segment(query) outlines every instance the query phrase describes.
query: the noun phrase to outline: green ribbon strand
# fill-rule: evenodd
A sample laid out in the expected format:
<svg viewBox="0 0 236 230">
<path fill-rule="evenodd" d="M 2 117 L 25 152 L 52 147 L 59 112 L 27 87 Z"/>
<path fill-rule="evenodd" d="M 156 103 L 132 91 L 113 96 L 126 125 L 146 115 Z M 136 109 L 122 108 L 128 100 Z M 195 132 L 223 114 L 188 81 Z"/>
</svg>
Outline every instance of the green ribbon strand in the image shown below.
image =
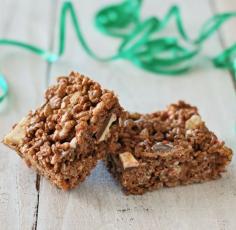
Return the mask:
<svg viewBox="0 0 236 230">
<path fill-rule="evenodd" d="M 2 102 L 5 98 L 7 96 L 8 90 L 8 85 L 3 75 L 0 74 L 0 102 Z"/>
<path fill-rule="evenodd" d="M 227 69 L 231 72 L 235 80 L 236 80 L 236 44 L 234 44 L 234 45 L 230 47 L 214 58 L 212 59 L 213 63 L 216 67 Z"/>
<path fill-rule="evenodd" d="M 236 16 L 235 12 L 229 12 L 215 15 L 206 21 L 201 28 L 197 38 L 191 40 L 185 29 L 180 10 L 178 6 L 172 6 L 163 18 L 151 17 L 141 20 L 140 14 L 143 0 L 123 0 L 120 4 L 112 5 L 106 7 L 97 12 L 95 16 L 95 24 L 99 31 L 105 34 L 120 40 L 120 44 L 115 54 L 109 57 L 100 57 L 92 50 L 86 41 L 81 31 L 74 6 L 70 1 L 64 2 L 61 9 L 59 21 L 59 27 L 58 48 L 57 52 L 53 53 L 31 44 L 9 39 L 0 39 L 0 46 L 10 46 L 17 47 L 35 54 L 49 62 L 55 62 L 64 54 L 66 47 L 66 40 L 67 18 L 70 18 L 72 24 L 78 40 L 88 55 L 96 60 L 106 62 L 121 59 L 128 60 L 140 68 L 154 73 L 170 75 L 177 75 L 187 72 L 193 65 L 193 59 L 197 57 L 203 48 L 204 43 L 227 21 Z M 236 75 L 236 44 L 224 51 L 219 55 L 211 59 L 215 67 L 228 69 Z M 171 21 L 175 21 L 177 36 L 160 37 L 159 32 L 166 29 Z M 0 86 L 3 93 L 0 97 L 1 102 L 8 92 L 7 84 L 3 76 L 0 76 Z"/>
<path fill-rule="evenodd" d="M 58 55 L 52 54 L 43 49 L 40 48 L 26 43 L 14 40 L 6 39 L 0 39 L 0 45 L 10 46 L 14 46 L 31 52 L 37 55 L 42 57 L 45 60 L 49 62 L 53 62 L 57 60 L 58 59 Z"/>
<path fill-rule="evenodd" d="M 193 66 L 191 59 L 195 58 L 201 51 L 205 41 L 209 38 L 228 20 L 236 16 L 236 12 L 228 13 L 224 13 L 215 15 L 206 21 L 201 28 L 198 37 L 194 39 L 190 39 L 185 29 L 181 15 L 180 10 L 178 6 L 172 6 L 162 20 L 156 17 L 151 17 L 143 21 L 140 20 L 140 15 L 142 0 L 126 0 L 123 3 L 106 7 L 97 13 L 95 19 L 95 24 L 104 34 L 123 39 L 119 50 L 121 50 L 128 45 L 133 44 L 124 57 L 135 64 L 144 69 L 157 73 L 172 75 L 178 75 L 187 71 Z M 218 68 L 227 68 L 232 70 L 233 67 L 236 73 L 235 63 L 232 54 L 234 48 L 230 47 L 219 56 L 212 59 L 213 64 Z M 167 28 L 171 20 L 174 20 L 179 38 L 175 37 L 166 37 L 157 39 L 153 39 L 154 35 L 158 36 L 158 32 Z M 185 46 L 181 45 L 181 40 L 187 43 L 193 49 L 190 49 Z M 224 65 L 220 64 L 218 60 L 219 58 L 224 59 Z M 161 57 L 165 54 L 165 58 Z M 130 33 L 130 28 L 133 28 Z"/>
</svg>

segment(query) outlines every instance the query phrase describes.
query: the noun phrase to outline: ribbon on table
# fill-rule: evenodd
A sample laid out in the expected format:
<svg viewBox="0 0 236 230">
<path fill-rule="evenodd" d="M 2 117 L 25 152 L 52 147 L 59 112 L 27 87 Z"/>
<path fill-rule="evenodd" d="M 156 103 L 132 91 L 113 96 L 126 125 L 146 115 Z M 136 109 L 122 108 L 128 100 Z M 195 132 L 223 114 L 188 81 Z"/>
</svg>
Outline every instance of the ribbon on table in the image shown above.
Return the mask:
<svg viewBox="0 0 236 230">
<path fill-rule="evenodd" d="M 4 77 L 2 77 L 4 76 L 0 74 L 0 101 L 1 103 L 6 96 L 8 92 L 8 85 Z"/>
<path fill-rule="evenodd" d="M 70 17 L 72 24 L 78 40 L 88 55 L 99 61 L 110 61 L 120 59 L 124 59 L 129 61 L 141 68 L 148 71 L 161 74 L 178 75 L 187 71 L 194 65 L 191 62 L 201 51 L 205 41 L 210 37 L 228 20 L 236 16 L 235 12 L 224 13 L 215 15 L 206 21 L 201 28 L 198 36 L 194 39 L 190 39 L 184 27 L 179 7 L 173 5 L 162 19 L 155 17 L 150 17 L 141 21 L 140 14 L 143 0 L 123 0 L 120 4 L 112 5 L 102 9 L 95 15 L 95 23 L 98 30 L 107 35 L 120 39 L 121 41 L 116 53 L 109 57 L 99 57 L 89 46 L 81 32 L 75 9 L 72 3 L 69 1 L 64 2 L 61 9 L 59 25 L 58 50 L 54 53 L 33 45 L 15 40 L 7 39 L 0 39 L 0 45 L 9 46 L 14 46 L 31 52 L 41 57 L 48 62 L 55 62 L 65 53 L 67 18 Z M 217 56 L 210 59 L 217 68 L 225 68 L 236 73 L 236 43 L 233 46 L 227 49 Z M 171 20 L 175 21 L 176 27 L 178 32 L 178 36 L 158 36 L 158 33 L 166 28 Z M 6 96 L 8 89 L 6 82 L 2 76 L 0 79 L 0 86 L 3 91 L 0 101 Z M 188 45 L 183 45 L 183 41 Z"/>
<path fill-rule="evenodd" d="M 123 39 L 118 51 L 123 51 L 125 55 L 122 56 L 140 67 L 152 72 L 171 75 L 182 74 L 192 67 L 190 60 L 195 58 L 201 51 L 205 41 L 209 38 L 228 20 L 236 16 L 235 12 L 224 13 L 215 15 L 206 21 L 201 28 L 198 36 L 194 39 L 190 39 L 185 29 L 181 15 L 180 10 L 178 6 L 172 6 L 166 14 L 163 19 L 155 17 L 150 17 L 141 22 L 140 13 L 142 0 L 126 0 L 120 4 L 109 6 L 101 10 L 97 13 L 95 22 L 100 31 L 108 35 Z M 235 53 L 235 44 L 217 56 L 211 59 L 214 65 L 219 68 L 236 68 L 233 64 L 235 57 L 231 54 Z M 158 33 L 166 28 L 171 20 L 175 21 L 176 26 L 179 37 L 157 37 Z M 181 40 L 182 40 L 192 47 L 190 48 L 181 44 Z M 125 50 L 126 46 L 131 44 L 130 48 Z M 131 33 L 129 32 L 131 27 Z"/>
<path fill-rule="evenodd" d="M 213 59 L 213 63 L 216 67 L 228 69 L 232 74 L 235 80 L 236 80 L 236 44 L 227 49 L 225 51 L 214 58 Z"/>
</svg>

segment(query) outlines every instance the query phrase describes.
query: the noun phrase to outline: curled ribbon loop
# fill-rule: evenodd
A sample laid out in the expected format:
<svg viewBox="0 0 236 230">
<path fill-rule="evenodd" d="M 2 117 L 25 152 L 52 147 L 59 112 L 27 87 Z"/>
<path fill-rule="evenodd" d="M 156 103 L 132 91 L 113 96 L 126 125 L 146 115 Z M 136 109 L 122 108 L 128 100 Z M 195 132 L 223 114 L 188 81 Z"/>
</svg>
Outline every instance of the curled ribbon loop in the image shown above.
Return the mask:
<svg viewBox="0 0 236 230">
<path fill-rule="evenodd" d="M 134 5 L 128 4 L 129 0 L 127 0 L 120 4 L 107 7 L 98 12 L 95 18 L 95 22 L 101 32 L 114 37 L 118 37 L 122 39 L 119 51 L 123 51 L 126 49 L 122 56 L 143 69 L 156 73 L 172 75 L 177 75 L 188 71 L 193 65 L 190 61 L 197 56 L 201 51 L 205 41 L 213 35 L 225 22 L 233 17 L 236 17 L 236 13 L 225 13 L 215 15 L 206 21 L 201 28 L 199 34 L 196 39 L 190 39 L 184 27 L 179 6 L 172 6 L 166 14 L 163 19 L 155 17 L 151 17 L 143 21 L 140 18 L 141 5 L 142 1 L 138 1 L 139 4 Z M 158 32 L 167 28 L 171 20 L 174 20 L 179 37 L 168 37 L 153 39 L 154 35 L 158 36 Z M 235 74 L 236 70 L 235 64 L 232 66 L 232 59 L 225 59 L 225 64 L 223 65 L 216 61 L 217 57 L 212 59 L 214 65 L 219 68 L 235 68 Z M 109 15 L 115 12 L 119 12 L 119 19 L 115 20 L 111 20 Z M 233 46 L 222 53 L 222 56 L 228 56 L 229 52 L 232 53 Z M 181 44 L 181 40 L 182 40 L 192 47 L 191 49 Z M 123 30 L 128 26 L 134 28 L 130 30 Z M 130 20 L 125 20 L 129 16 Z M 165 58 L 161 57 L 165 53 Z M 118 23 L 125 21 L 127 23 Z M 126 10 L 128 6 L 130 10 Z"/>
<path fill-rule="evenodd" d="M 72 3 L 69 1 L 64 2 L 61 9 L 59 21 L 59 33 L 58 42 L 59 46 L 57 52 L 53 53 L 34 45 L 15 40 L 7 39 L 0 39 L 0 45 L 11 46 L 17 47 L 31 52 L 41 57 L 48 62 L 55 62 L 64 54 L 66 46 L 66 34 L 67 18 L 70 18 L 78 40 L 88 55 L 99 61 L 110 61 L 120 59 L 124 59 L 129 61 L 135 65 L 150 72 L 171 75 L 176 75 L 187 72 L 193 65 L 192 61 L 201 51 L 205 41 L 209 38 L 228 20 L 236 16 L 236 12 L 231 12 L 214 15 L 203 24 L 196 39 L 190 39 L 185 29 L 180 10 L 178 6 L 172 6 L 163 18 L 152 17 L 142 20 L 140 16 L 141 12 L 142 0 L 124 0 L 119 4 L 108 6 L 98 11 L 95 17 L 95 26 L 104 34 L 120 39 L 120 44 L 115 54 L 109 57 L 99 57 L 89 46 L 81 32 L 75 9 Z M 221 68 L 226 68 L 232 71 L 236 74 L 236 43 L 222 53 L 211 60 L 216 67 Z M 167 28 L 171 20 L 174 20 L 178 34 L 177 36 L 160 37 L 159 32 Z M 2 92 L 7 92 L 8 88 L 5 80 L 0 80 Z M 4 79 L 2 76 L 0 79 Z"/>
<path fill-rule="evenodd" d="M 118 37 L 123 38 L 126 36 L 127 32 L 125 32 L 125 30 L 133 28 L 139 23 L 140 17 L 140 10 L 142 2 L 142 0 L 126 0 L 120 4 L 106 7 L 98 12 L 96 15 L 95 20 L 96 18 L 95 23 L 99 30 L 106 34 L 114 37 Z"/>
</svg>

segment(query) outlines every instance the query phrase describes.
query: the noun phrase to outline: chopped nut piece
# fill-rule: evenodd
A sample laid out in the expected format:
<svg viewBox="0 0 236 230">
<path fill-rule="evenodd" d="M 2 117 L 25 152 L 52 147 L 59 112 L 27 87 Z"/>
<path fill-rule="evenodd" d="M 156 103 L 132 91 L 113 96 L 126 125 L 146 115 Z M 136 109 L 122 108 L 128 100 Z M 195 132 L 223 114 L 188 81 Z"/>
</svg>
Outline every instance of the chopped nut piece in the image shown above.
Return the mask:
<svg viewBox="0 0 236 230">
<path fill-rule="evenodd" d="M 52 109 L 49 104 L 46 104 L 43 111 L 44 113 L 45 118 L 46 117 L 52 114 Z"/>
<path fill-rule="evenodd" d="M 122 163 L 124 169 L 136 167 L 140 166 L 139 165 L 139 163 L 135 158 L 130 152 L 125 152 L 120 154 L 119 153 L 119 157 Z"/>
<path fill-rule="evenodd" d="M 152 147 L 152 150 L 155 152 L 165 152 L 170 151 L 173 147 L 173 145 L 171 144 L 165 144 L 161 142 L 157 142 L 159 143 L 155 143 Z"/>
<path fill-rule="evenodd" d="M 148 139 L 149 137 L 149 132 L 147 128 L 143 129 L 140 133 L 140 137 L 144 139 Z"/>
<path fill-rule="evenodd" d="M 55 96 L 50 99 L 49 104 L 52 109 L 56 109 L 60 108 L 61 103 L 61 99 L 57 96 Z"/>
<path fill-rule="evenodd" d="M 71 116 L 70 111 L 69 109 L 67 113 L 66 111 L 65 113 L 61 118 L 61 122 L 63 123 L 69 120 Z"/>
<path fill-rule="evenodd" d="M 111 114 L 110 118 L 105 122 L 105 125 L 104 130 L 103 128 L 101 134 L 98 134 L 98 142 L 100 142 L 106 140 L 107 136 L 108 138 L 109 133 L 109 129 L 113 122 L 116 121 L 117 118 L 115 114 Z"/>
<path fill-rule="evenodd" d="M 73 105 L 77 104 L 78 102 L 78 100 L 81 94 L 80 92 L 75 92 L 77 93 L 74 93 L 70 99 L 70 103 Z"/>
<path fill-rule="evenodd" d="M 197 128 L 198 125 L 202 123 L 201 117 L 198 115 L 193 115 L 190 119 L 186 121 L 185 125 L 186 129 L 193 129 Z"/>
<path fill-rule="evenodd" d="M 70 143 L 70 147 L 73 149 L 76 149 L 77 145 L 77 141 L 75 136 L 71 141 Z"/>
<path fill-rule="evenodd" d="M 72 130 L 76 123 L 74 120 L 69 120 L 71 121 L 66 121 L 61 130 L 57 130 L 54 132 L 53 139 L 56 140 L 63 140 L 68 137 L 69 134 L 71 130 Z"/>
<path fill-rule="evenodd" d="M 25 117 L 17 124 L 9 134 L 4 137 L 4 143 L 12 147 L 15 147 L 13 146 L 21 144 L 22 141 L 26 134 L 26 124 L 29 118 Z"/>
<path fill-rule="evenodd" d="M 185 136 L 187 138 L 193 134 L 193 131 L 189 129 L 187 131 L 186 129 Z"/>
</svg>

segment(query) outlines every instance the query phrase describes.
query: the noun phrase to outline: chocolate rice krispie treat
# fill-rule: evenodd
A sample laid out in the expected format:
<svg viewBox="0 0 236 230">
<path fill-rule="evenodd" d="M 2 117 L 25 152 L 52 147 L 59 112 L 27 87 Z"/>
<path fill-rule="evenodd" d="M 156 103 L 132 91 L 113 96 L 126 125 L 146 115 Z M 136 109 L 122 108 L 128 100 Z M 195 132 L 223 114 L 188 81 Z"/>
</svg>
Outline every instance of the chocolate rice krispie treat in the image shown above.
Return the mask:
<svg viewBox="0 0 236 230">
<path fill-rule="evenodd" d="M 127 114 L 127 118 L 119 135 L 113 142 L 112 148 L 106 158 L 106 164 L 109 170 L 119 181 L 127 194 L 140 194 L 160 188 L 164 186 L 169 187 L 202 182 L 219 178 L 222 172 L 224 172 L 232 157 L 232 151 L 221 142 L 217 138 L 214 133 L 208 130 L 198 113 L 197 108 L 189 105 L 182 101 L 175 104 L 170 105 L 166 110 L 146 115 L 136 114 Z"/>
<path fill-rule="evenodd" d="M 74 187 L 86 178 L 99 159 L 103 158 L 111 135 L 116 132 L 119 125 L 119 119 L 122 113 L 122 109 L 119 104 L 117 97 L 110 90 L 102 89 L 99 84 L 84 76 L 73 72 L 67 77 L 59 77 L 56 84 L 48 89 L 45 94 L 45 103 L 34 111 L 30 112 L 27 116 L 23 118 L 3 140 L 4 143 L 18 152 L 28 165 L 35 169 L 40 174 L 44 176 L 60 188 L 66 190 Z"/>
</svg>

